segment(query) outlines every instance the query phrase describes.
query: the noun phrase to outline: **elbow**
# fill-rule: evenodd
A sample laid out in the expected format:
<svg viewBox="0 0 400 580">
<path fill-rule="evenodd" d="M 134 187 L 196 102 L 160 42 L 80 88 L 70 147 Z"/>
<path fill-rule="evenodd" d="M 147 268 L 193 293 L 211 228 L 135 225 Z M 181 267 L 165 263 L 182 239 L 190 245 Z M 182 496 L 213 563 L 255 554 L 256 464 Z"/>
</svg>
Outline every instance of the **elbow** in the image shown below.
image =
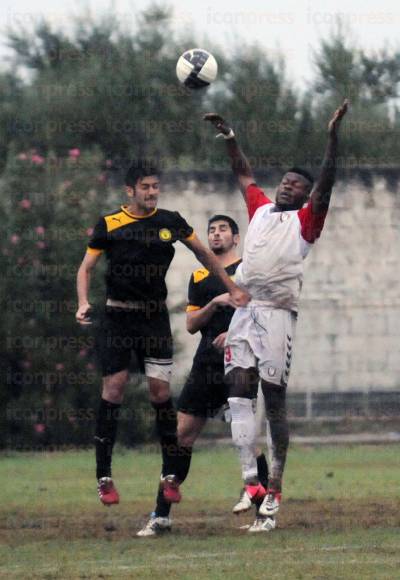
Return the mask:
<svg viewBox="0 0 400 580">
<path fill-rule="evenodd" d="M 195 326 L 192 321 L 187 321 L 186 326 L 187 332 L 191 334 L 192 335 L 196 333 L 198 329 Z"/>
<path fill-rule="evenodd" d="M 193 335 L 194 334 L 199 330 L 199 326 L 196 323 L 195 317 L 193 317 L 192 313 L 188 313 L 186 320 L 186 331 Z"/>
</svg>

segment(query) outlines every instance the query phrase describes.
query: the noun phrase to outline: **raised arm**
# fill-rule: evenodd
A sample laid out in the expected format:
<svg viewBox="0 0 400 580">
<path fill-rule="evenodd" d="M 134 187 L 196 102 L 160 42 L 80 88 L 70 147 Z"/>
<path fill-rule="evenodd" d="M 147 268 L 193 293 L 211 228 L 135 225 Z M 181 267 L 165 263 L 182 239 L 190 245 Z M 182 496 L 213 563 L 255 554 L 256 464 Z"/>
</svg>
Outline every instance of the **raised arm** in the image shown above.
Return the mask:
<svg viewBox="0 0 400 580">
<path fill-rule="evenodd" d="M 338 132 L 340 125 L 342 119 L 346 113 L 348 108 L 348 101 L 344 100 L 343 104 L 335 112 L 328 126 L 328 141 L 319 176 L 311 194 L 312 209 L 315 214 L 320 214 L 326 212 L 329 206 L 333 186 L 335 181 L 338 143 Z"/>
<path fill-rule="evenodd" d="M 190 239 L 182 240 L 182 241 L 195 255 L 198 260 L 210 271 L 219 277 L 228 291 L 232 300 L 233 305 L 237 307 L 244 306 L 249 302 L 251 298 L 247 291 L 238 287 L 232 280 L 215 256 L 215 255 L 202 244 L 195 234 Z"/>
<path fill-rule="evenodd" d="M 221 116 L 215 113 L 208 113 L 204 115 L 203 119 L 210 122 L 220 132 L 217 137 L 221 135 L 225 140 L 227 151 L 231 162 L 232 170 L 238 180 L 240 189 L 246 201 L 246 190 L 250 184 L 255 183 L 255 179 L 252 170 L 248 161 L 237 142 L 235 135 L 232 129 Z"/>
</svg>

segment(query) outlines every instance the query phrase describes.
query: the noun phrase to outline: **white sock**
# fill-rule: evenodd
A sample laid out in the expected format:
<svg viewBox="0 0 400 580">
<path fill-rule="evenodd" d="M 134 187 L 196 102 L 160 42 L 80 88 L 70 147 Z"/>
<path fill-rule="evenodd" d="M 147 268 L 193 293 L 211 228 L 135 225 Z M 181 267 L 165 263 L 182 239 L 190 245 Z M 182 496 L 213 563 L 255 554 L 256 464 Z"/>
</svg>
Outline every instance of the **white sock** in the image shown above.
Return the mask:
<svg viewBox="0 0 400 580">
<path fill-rule="evenodd" d="M 242 476 L 244 481 L 253 478 L 257 478 L 258 473 L 257 468 L 257 463 L 255 450 L 256 444 L 256 422 L 251 399 L 236 397 L 232 397 L 227 399 L 230 407 L 232 418 L 231 427 L 233 443 L 237 448 L 239 452 L 239 456 L 242 469 Z"/>
</svg>

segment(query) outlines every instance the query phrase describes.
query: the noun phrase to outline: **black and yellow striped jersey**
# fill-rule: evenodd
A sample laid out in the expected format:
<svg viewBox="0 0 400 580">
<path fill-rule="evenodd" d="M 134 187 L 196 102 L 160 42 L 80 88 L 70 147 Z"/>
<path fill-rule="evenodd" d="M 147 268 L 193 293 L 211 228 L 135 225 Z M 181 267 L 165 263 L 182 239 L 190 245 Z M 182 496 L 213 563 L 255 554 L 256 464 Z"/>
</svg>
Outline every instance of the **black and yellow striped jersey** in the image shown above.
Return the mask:
<svg viewBox="0 0 400 580">
<path fill-rule="evenodd" d="M 193 229 L 179 213 L 157 208 L 145 216 L 138 216 L 129 212 L 126 206 L 122 205 L 120 209 L 100 218 L 94 229 L 93 234 L 87 248 L 88 253 L 96 255 L 104 252 L 108 265 L 106 276 L 107 298 L 123 301 L 162 301 L 166 299 L 167 291 L 165 280 L 166 274 L 175 252 L 173 245 L 176 241 L 189 240 L 194 236 Z"/>
</svg>

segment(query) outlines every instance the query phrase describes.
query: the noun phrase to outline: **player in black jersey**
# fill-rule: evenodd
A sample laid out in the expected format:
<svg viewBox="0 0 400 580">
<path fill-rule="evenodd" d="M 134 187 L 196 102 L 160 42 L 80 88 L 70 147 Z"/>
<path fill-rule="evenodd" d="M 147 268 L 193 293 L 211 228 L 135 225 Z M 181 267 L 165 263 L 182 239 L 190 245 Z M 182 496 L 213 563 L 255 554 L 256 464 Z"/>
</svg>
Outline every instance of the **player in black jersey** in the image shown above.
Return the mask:
<svg viewBox="0 0 400 580">
<path fill-rule="evenodd" d="M 213 417 L 227 402 L 228 390 L 224 381 L 224 357 L 223 352 L 226 333 L 234 311 L 234 306 L 230 297 L 220 279 L 205 268 L 200 268 L 192 273 L 189 284 L 187 314 L 187 330 L 192 334 L 201 331 L 201 339 L 193 360 L 193 365 L 178 401 L 178 439 L 181 449 L 186 451 L 182 461 L 181 484 L 187 476 L 189 471 L 193 446 L 206 423 L 208 417 Z M 239 240 L 239 230 L 235 220 L 225 215 L 215 215 L 208 221 L 208 245 L 228 275 L 233 278 L 241 259 L 237 252 Z M 148 522 L 138 534 L 143 537 L 156 535 L 171 528 L 170 513 L 171 503 L 166 501 L 162 493 L 157 496 L 157 505 Z M 257 459 L 259 470 L 259 476 L 266 484 L 268 479 L 268 469 L 265 456 L 261 454 Z"/>
<path fill-rule="evenodd" d="M 119 496 L 111 477 L 111 458 L 117 430 L 118 414 L 128 379 L 132 354 L 147 377 L 151 403 L 156 413 L 156 427 L 162 449 L 163 467 L 160 493 L 169 502 L 180 501 L 179 483 L 182 478 L 180 474 L 180 463 L 184 450 L 178 450 L 176 438 L 176 414 L 171 401 L 169 384 L 172 364 L 172 340 L 168 312 L 165 302 L 167 294 L 165 276 L 174 255 L 174 243 L 179 240 L 192 250 L 202 264 L 217 274 L 228 291 L 233 302 L 238 305 L 248 303 L 249 296 L 233 283 L 212 252 L 203 246 L 191 228 L 179 213 L 157 208 L 159 193 L 159 170 L 140 160 L 130 167 L 125 180 L 128 203 L 116 211 L 101 218 L 96 225 L 77 276 L 78 308 L 75 319 L 81 324 L 90 324 L 90 305 L 88 297 L 91 273 L 103 252 L 108 262 L 106 278 L 106 304 L 97 339 L 97 347 L 103 375 L 102 397 L 97 417 L 95 437 L 98 491 L 102 504 L 109 505 L 119 502 Z"/>
<path fill-rule="evenodd" d="M 200 330 L 201 340 L 195 354 L 191 371 L 178 401 L 178 435 L 188 446 L 192 446 L 195 440 L 204 426 L 208 417 L 214 416 L 227 399 L 227 391 L 223 379 L 223 352 L 225 336 L 234 311 L 229 295 L 219 280 L 206 269 L 202 268 L 192 273 L 188 287 L 187 329 L 192 335 Z M 237 224 L 228 216 L 216 215 L 208 222 L 208 240 L 210 249 L 214 252 L 229 276 L 233 277 L 241 260 L 236 250 L 239 240 L 239 232 Z"/>
</svg>

